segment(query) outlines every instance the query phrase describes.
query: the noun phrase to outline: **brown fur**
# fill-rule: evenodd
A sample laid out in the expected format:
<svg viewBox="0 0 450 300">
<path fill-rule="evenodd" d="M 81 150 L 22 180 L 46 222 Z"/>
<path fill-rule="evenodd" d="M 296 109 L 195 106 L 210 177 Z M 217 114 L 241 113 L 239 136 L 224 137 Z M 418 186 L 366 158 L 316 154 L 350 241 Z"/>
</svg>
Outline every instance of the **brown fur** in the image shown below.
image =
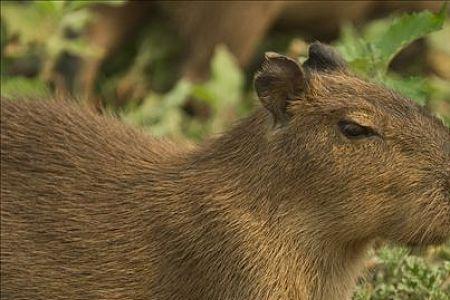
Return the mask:
<svg viewBox="0 0 450 300">
<path fill-rule="evenodd" d="M 283 126 L 274 126 L 271 114 L 263 107 L 223 135 L 195 149 L 184 150 L 170 142 L 158 141 L 109 117 L 98 116 L 67 102 L 2 101 L 1 114 L 1 299 L 312 299 L 316 300 L 349 299 L 357 277 L 361 272 L 366 251 L 373 239 L 382 237 L 398 243 L 414 245 L 440 243 L 450 234 L 449 166 L 450 138 L 448 128 L 410 101 L 390 91 L 341 72 L 316 72 L 312 69 L 308 74 L 308 89 L 287 107 L 290 117 Z M 352 118 L 381 132 L 380 138 L 350 141 L 338 131 L 336 124 L 341 118 Z"/>
</svg>

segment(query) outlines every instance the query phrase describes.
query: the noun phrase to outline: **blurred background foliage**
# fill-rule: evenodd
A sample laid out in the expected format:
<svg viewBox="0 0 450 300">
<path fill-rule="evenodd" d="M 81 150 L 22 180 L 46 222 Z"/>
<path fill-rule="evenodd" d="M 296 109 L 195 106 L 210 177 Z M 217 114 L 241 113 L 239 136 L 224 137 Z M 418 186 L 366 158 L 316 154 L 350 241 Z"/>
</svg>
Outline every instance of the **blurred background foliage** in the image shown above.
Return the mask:
<svg viewBox="0 0 450 300">
<path fill-rule="evenodd" d="M 167 2 L 103 1 L 61 1 L 1 1 L 1 96 L 44 98 L 52 94 L 78 99 L 99 112 L 111 112 L 127 122 L 143 127 L 153 135 L 200 141 L 204 136 L 222 132 L 235 120 L 249 113 L 253 106 L 252 75 L 261 61 L 265 51 L 277 51 L 304 60 L 309 42 L 319 40 L 335 45 L 355 73 L 383 84 L 426 106 L 450 125 L 450 26 L 448 22 L 448 8 L 438 2 L 429 1 L 289 2 Z M 384 246 L 374 251 L 366 276 L 362 278 L 354 299 L 426 299 L 441 300 L 450 299 L 450 246 L 437 247 L 413 252 L 398 247 Z"/>
</svg>

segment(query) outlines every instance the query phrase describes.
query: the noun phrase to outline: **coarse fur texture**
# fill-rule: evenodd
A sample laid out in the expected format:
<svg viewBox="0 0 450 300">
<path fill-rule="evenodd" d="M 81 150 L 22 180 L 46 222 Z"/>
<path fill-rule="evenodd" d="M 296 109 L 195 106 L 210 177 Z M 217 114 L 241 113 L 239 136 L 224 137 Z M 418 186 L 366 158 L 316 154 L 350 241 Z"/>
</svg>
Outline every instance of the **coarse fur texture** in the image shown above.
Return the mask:
<svg viewBox="0 0 450 300">
<path fill-rule="evenodd" d="M 450 137 L 449 129 L 419 106 L 391 91 L 348 74 L 341 62 L 333 63 L 329 48 L 316 44 L 314 54 L 321 62 L 309 61 L 303 69 L 294 60 L 268 53 L 263 69 L 256 75 L 255 85 L 263 106 L 226 133 L 198 147 L 186 149 L 168 141 L 157 140 L 110 117 L 99 116 L 67 101 L 1 101 L 1 299 L 271 299 L 332 300 L 350 299 L 357 277 L 361 273 L 366 252 L 374 239 L 381 238 L 405 245 L 424 245 L 441 243 L 449 237 L 450 225 L 449 173 Z M 372 129 L 373 135 L 356 139 L 345 136 L 337 124 L 343 120 Z M 274 106 L 267 104 L 268 98 L 275 102 Z"/>
</svg>

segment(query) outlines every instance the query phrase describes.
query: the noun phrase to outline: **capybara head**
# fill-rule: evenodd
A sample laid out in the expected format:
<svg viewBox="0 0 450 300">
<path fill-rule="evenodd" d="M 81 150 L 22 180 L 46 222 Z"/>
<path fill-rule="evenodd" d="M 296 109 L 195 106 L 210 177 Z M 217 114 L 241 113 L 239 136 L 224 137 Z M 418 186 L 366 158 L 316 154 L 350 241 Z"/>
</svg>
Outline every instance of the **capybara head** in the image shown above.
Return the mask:
<svg viewBox="0 0 450 300">
<path fill-rule="evenodd" d="M 255 87 L 260 101 L 270 114 L 273 123 L 268 133 L 270 150 L 283 177 L 283 189 L 289 191 L 289 200 L 300 210 L 310 209 L 327 228 L 326 232 L 345 242 L 351 240 L 364 240 L 378 237 L 409 245 L 425 245 L 443 242 L 450 234 L 450 131 L 441 121 L 414 102 L 382 86 L 365 81 L 353 75 L 347 70 L 345 61 L 330 47 L 315 42 L 310 48 L 308 60 L 302 65 L 287 57 L 274 53 L 267 53 L 262 68 L 255 77 Z"/>
</svg>

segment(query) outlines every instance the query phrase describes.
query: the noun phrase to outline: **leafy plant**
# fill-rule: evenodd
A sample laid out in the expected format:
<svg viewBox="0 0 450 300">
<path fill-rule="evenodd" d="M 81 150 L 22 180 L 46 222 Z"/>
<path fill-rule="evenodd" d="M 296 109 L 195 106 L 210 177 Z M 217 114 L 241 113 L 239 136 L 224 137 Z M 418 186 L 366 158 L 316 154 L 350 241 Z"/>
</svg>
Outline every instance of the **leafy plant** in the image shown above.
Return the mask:
<svg viewBox="0 0 450 300">
<path fill-rule="evenodd" d="M 397 247 L 391 248 L 386 247 L 378 250 L 378 266 L 371 279 L 362 283 L 360 288 L 354 296 L 353 300 L 400 300 L 404 299 L 413 300 L 420 300 L 424 299 L 435 300 L 449 300 L 450 288 L 448 284 L 450 277 L 450 259 L 438 264 L 428 261 L 424 257 L 411 256 L 406 249 Z"/>
<path fill-rule="evenodd" d="M 138 108 L 130 109 L 122 115 L 127 121 L 149 129 L 154 135 L 178 137 L 185 136 L 198 139 L 208 132 L 218 132 L 224 129 L 229 122 L 235 119 L 243 102 L 244 76 L 232 55 L 225 46 L 218 46 L 211 62 L 211 76 L 209 80 L 203 83 L 195 84 L 183 80 L 179 81 L 173 89 L 167 93 L 162 95 L 151 93 Z M 209 109 L 209 117 L 202 122 L 197 118 L 193 118 L 184 112 L 183 108 L 188 100 L 193 98 L 206 104 Z"/>
<path fill-rule="evenodd" d="M 1 92 L 2 96 L 10 98 L 21 96 L 23 97 L 32 96 L 36 98 L 41 97 L 47 96 L 51 94 L 50 90 L 46 84 L 42 81 L 36 78 L 28 78 L 19 76 L 15 76 L 10 78 L 6 80 L 2 80 L 1 87 L 2 91 Z"/>
<path fill-rule="evenodd" d="M 368 25 L 362 32 L 358 33 L 354 27 L 348 24 L 343 27 L 341 39 L 337 44 L 338 49 L 354 71 L 369 78 L 373 78 L 409 97 L 424 105 L 429 92 L 426 80 L 419 78 L 402 78 L 391 73 L 388 69 L 389 65 L 394 57 L 403 49 L 415 40 L 423 37 L 432 32 L 442 29 L 447 16 L 446 4 L 444 5 L 439 13 L 435 14 L 425 11 L 417 13 L 407 14 L 396 18 L 376 21 Z"/>
<path fill-rule="evenodd" d="M 1 60 L 2 70 L 1 75 L 2 85 L 10 92 L 19 80 L 27 88 L 15 90 L 13 95 L 25 95 L 33 90 L 28 88 L 35 86 L 38 91 L 42 91 L 42 87 L 52 79 L 53 70 L 61 54 L 65 53 L 77 56 L 93 56 L 99 53 L 87 43 L 81 33 L 91 19 L 91 15 L 87 7 L 99 3 L 110 5 L 122 5 L 125 1 L 120 0 L 108 1 L 72 1 L 62 0 L 60 1 L 33 1 L 29 2 L 7 1 L 1 2 L 1 41 L 2 51 Z M 20 79 L 12 78 L 6 74 L 10 61 L 16 61 L 20 59 L 30 60 L 30 58 L 37 60 L 40 66 L 38 78 L 21 77 Z M 72 32 L 73 38 L 66 37 L 68 31 Z"/>
</svg>

